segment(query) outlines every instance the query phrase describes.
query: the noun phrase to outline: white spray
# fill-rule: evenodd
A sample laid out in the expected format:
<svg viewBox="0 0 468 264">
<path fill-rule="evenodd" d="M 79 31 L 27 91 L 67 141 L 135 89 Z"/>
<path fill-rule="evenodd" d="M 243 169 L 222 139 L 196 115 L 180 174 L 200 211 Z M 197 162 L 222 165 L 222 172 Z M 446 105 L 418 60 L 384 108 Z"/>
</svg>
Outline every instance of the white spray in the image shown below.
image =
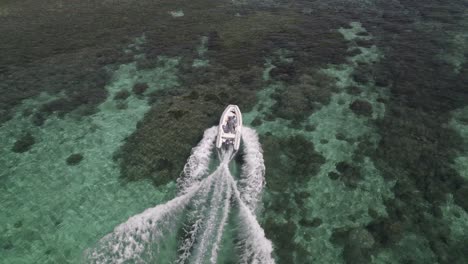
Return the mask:
<svg viewBox="0 0 468 264">
<path fill-rule="evenodd" d="M 209 169 L 218 127 L 213 127 L 206 130 L 203 138 L 197 146 L 193 149 L 181 175 L 177 181 L 179 192 L 178 196 L 166 203 L 146 210 L 142 213 L 129 218 L 126 222 L 116 227 L 113 232 L 107 235 L 98 242 L 96 246 L 85 252 L 85 258 L 88 263 L 130 263 L 168 262 L 160 259 L 161 249 L 159 245 L 164 241 L 165 235 L 178 227 L 184 220 L 188 220 L 189 224 L 184 224 L 185 238 L 180 241 L 176 263 L 217 263 L 219 251 L 222 247 L 223 233 L 230 217 L 235 217 L 238 223 L 238 243 L 240 251 L 239 262 L 244 263 L 273 264 L 274 260 L 272 256 L 272 244 L 265 236 L 264 232 L 255 218 L 255 209 L 261 197 L 261 193 L 265 183 L 264 175 L 265 169 L 261 147 L 256 132 L 244 126 L 242 136 L 244 147 L 244 163 L 238 184 L 229 171 L 229 163 L 232 158 L 232 149 L 220 151 L 220 165 L 209 175 Z M 230 210 L 233 205 L 237 210 Z"/>
</svg>

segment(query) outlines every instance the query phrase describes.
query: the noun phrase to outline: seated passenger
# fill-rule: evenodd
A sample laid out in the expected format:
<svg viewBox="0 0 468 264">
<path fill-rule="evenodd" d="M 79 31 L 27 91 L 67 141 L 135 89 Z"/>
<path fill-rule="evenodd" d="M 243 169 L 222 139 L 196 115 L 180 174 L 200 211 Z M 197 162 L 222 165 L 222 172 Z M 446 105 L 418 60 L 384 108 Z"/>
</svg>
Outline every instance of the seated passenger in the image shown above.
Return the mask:
<svg viewBox="0 0 468 264">
<path fill-rule="evenodd" d="M 234 116 L 232 117 L 228 117 L 227 125 L 228 123 L 229 132 L 234 133 L 235 133 L 236 119 L 235 119 L 236 117 Z"/>
</svg>

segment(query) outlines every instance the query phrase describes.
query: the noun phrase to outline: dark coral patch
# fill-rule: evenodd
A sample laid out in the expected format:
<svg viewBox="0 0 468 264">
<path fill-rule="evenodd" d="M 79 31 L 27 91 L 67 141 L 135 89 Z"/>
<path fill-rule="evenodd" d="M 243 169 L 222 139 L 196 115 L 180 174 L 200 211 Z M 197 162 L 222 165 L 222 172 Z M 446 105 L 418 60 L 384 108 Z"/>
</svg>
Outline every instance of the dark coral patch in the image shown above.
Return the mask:
<svg viewBox="0 0 468 264">
<path fill-rule="evenodd" d="M 237 104 L 244 111 L 249 111 L 256 100 L 255 94 L 262 74 L 258 69 L 245 70 L 241 73 L 252 75 L 253 80 L 249 81 L 250 85 L 240 84 L 241 71 L 236 71 L 217 68 L 207 68 L 203 70 L 205 76 L 201 77 L 198 70 L 186 74 L 181 81 L 185 84 L 180 89 L 163 89 L 148 95 L 155 103 L 142 121 L 138 123 L 136 131 L 128 137 L 123 147 L 116 153 L 115 158 L 119 162 L 123 178 L 127 180 L 151 179 L 156 185 L 163 184 L 175 179 L 179 176 L 192 147 L 196 145 L 206 128 L 217 124 L 220 115 L 227 104 Z M 216 78 L 216 71 L 224 71 L 224 78 Z M 228 86 L 227 82 L 233 84 Z"/>
<path fill-rule="evenodd" d="M 265 224 L 265 229 L 270 236 L 269 238 L 273 240 L 273 241 L 282 245 L 282 247 L 274 251 L 282 260 L 287 261 L 284 263 L 293 263 L 293 253 L 297 246 L 295 243 L 289 242 L 295 235 L 297 228 L 294 222 L 282 223 L 281 224 L 274 221 L 274 219 L 269 219 Z"/>
<path fill-rule="evenodd" d="M 123 177 L 128 180 L 137 180 L 145 178 L 151 179 L 156 185 L 164 184 L 178 176 L 191 149 L 201 137 L 204 129 L 214 123 L 218 117 L 211 114 L 221 112 L 222 108 L 209 103 L 203 103 L 197 102 L 185 101 L 180 97 L 170 99 L 160 99 L 160 103 L 156 105 L 145 117 L 143 121 L 138 124 L 137 129 L 127 140 L 115 157 L 119 161 Z M 192 111 L 186 112 L 185 109 L 197 109 L 197 111 Z M 178 121 L 174 122 L 174 117 L 178 117 Z"/>
<path fill-rule="evenodd" d="M 33 124 L 37 126 L 42 126 L 44 123 L 46 119 L 43 114 L 42 115 L 39 111 L 39 113 L 36 113 L 32 115 L 30 119 Z"/>
<path fill-rule="evenodd" d="M 374 245 L 374 239 L 371 233 L 367 230 L 363 228 L 358 228 L 351 229 L 345 228 L 340 228 L 334 229 L 330 241 L 333 243 L 339 245 L 343 247 L 343 258 L 345 263 L 348 264 L 369 263 L 371 255 L 371 250 Z"/>
<path fill-rule="evenodd" d="M 357 48 L 353 49 L 347 51 L 347 56 L 352 57 L 356 56 L 357 55 L 361 54 L 361 50 Z"/>
<path fill-rule="evenodd" d="M 368 247 L 363 246 L 367 243 L 371 243 L 369 241 L 365 241 L 363 238 L 359 239 L 354 238 L 353 235 L 354 230 L 351 231 L 347 242 L 344 246 L 343 251 L 343 258 L 346 264 L 352 264 L 369 263 L 371 259 L 371 252 Z M 364 235 L 368 240 L 372 239 L 372 237 L 368 238 Z M 366 232 L 365 230 L 362 232 Z"/>
<path fill-rule="evenodd" d="M 23 224 L 22 220 L 20 220 L 16 222 L 15 221 L 14 226 L 16 228 L 20 228 L 24 225 Z"/>
<path fill-rule="evenodd" d="M 116 100 L 123 100 L 127 99 L 130 95 L 130 92 L 128 90 L 124 89 L 120 91 L 115 94 L 113 99 Z"/>
<path fill-rule="evenodd" d="M 14 246 L 12 241 L 10 240 L 4 240 L 6 241 L 2 241 L 2 249 L 5 250 L 12 250 Z"/>
<path fill-rule="evenodd" d="M 464 208 L 464 210 L 468 212 L 468 184 L 466 184 L 460 188 L 456 191 L 454 197 L 456 205 L 457 203 L 460 207 Z"/>
<path fill-rule="evenodd" d="M 76 154 L 71 154 L 66 160 L 67 165 L 73 166 L 79 164 L 83 159 L 84 158 L 82 154 L 78 153 L 74 153 Z"/>
<path fill-rule="evenodd" d="M 187 95 L 188 98 L 192 100 L 195 100 L 199 98 L 199 93 L 197 91 L 193 91 L 188 94 L 190 95 Z"/>
<path fill-rule="evenodd" d="M 370 117 L 372 115 L 373 109 L 372 111 L 372 106 L 368 101 L 359 99 L 351 103 L 349 107 L 355 114 L 362 116 Z"/>
<path fill-rule="evenodd" d="M 215 94 L 207 94 L 204 96 L 204 100 L 208 102 L 212 102 L 219 103 L 221 102 L 221 100 L 219 96 Z"/>
<path fill-rule="evenodd" d="M 345 244 L 347 239 L 349 235 L 349 232 L 350 230 L 346 228 L 335 228 L 334 230 L 333 228 L 332 234 L 330 238 L 330 242 L 335 243 L 333 244 L 343 245 Z"/>
<path fill-rule="evenodd" d="M 388 73 L 384 73 L 378 72 L 375 77 L 375 85 L 381 87 L 386 87 L 390 85 L 390 77 Z"/>
<path fill-rule="evenodd" d="M 14 144 L 12 148 L 12 151 L 18 153 L 23 153 L 31 149 L 31 148 L 35 143 L 36 142 L 35 139 L 32 134 L 28 132 L 19 138 Z"/>
<path fill-rule="evenodd" d="M 334 90 L 332 81 L 328 77 L 321 73 L 318 72 L 311 75 L 302 75 L 299 79 L 299 84 L 290 85 L 286 88 L 277 90 L 271 97 L 276 101 L 272 108 L 273 112 L 275 116 L 294 121 L 294 122 L 299 123 L 304 120 L 314 112 L 320 109 L 321 106 L 328 104 L 332 93 Z"/>
<path fill-rule="evenodd" d="M 136 83 L 132 88 L 133 93 L 135 93 L 137 95 L 143 95 L 144 93 L 149 87 L 147 83 Z"/>
<path fill-rule="evenodd" d="M 177 120 L 178 120 L 188 113 L 189 112 L 185 110 L 175 109 L 177 110 L 172 110 L 168 112 L 171 116 L 172 116 Z"/>
<path fill-rule="evenodd" d="M 263 123 L 261 119 L 258 117 L 256 117 L 251 123 L 252 126 L 259 126 Z"/>
<path fill-rule="evenodd" d="M 123 110 L 128 108 L 128 103 L 125 101 L 120 100 L 116 101 L 116 108 L 120 110 Z"/>
<path fill-rule="evenodd" d="M 369 40 L 361 39 L 359 39 L 355 41 L 356 45 L 360 47 L 369 48 L 373 45 L 373 42 Z"/>
<path fill-rule="evenodd" d="M 59 99 L 55 99 L 46 103 L 45 103 L 41 106 L 40 111 L 47 114 L 47 115 L 56 112 L 68 112 L 75 108 L 74 107 L 68 98 L 59 98 Z"/>
<path fill-rule="evenodd" d="M 280 214 L 292 215 L 300 211 L 306 211 L 306 201 L 310 198 L 311 194 L 304 188 L 307 182 L 319 171 L 320 167 L 326 160 L 314 150 L 314 145 L 303 136 L 277 137 L 270 134 L 262 135 L 261 140 L 265 153 L 265 164 L 268 168 L 267 180 L 267 187 L 273 194 L 270 201 L 265 205 L 265 209 Z M 293 241 L 297 228 L 297 224 L 293 222 L 282 224 L 277 223 L 274 215 L 270 214 L 265 223 L 265 230 L 276 245 L 282 245 L 282 249 L 274 252 L 279 258 L 287 263 L 292 263 L 294 257 L 304 259 L 306 264 L 309 262 L 309 254 L 306 249 L 301 247 Z M 321 224 L 321 220 L 317 218 L 302 218 L 298 224 L 312 228 L 319 226 Z M 284 177 L 284 175 L 294 175 L 291 177 Z"/>
<path fill-rule="evenodd" d="M 353 95 L 358 95 L 362 92 L 361 88 L 360 88 L 356 86 L 350 86 L 346 88 L 347 93 Z"/>
<path fill-rule="evenodd" d="M 329 172 L 328 174 L 329 178 L 333 180 L 337 180 L 340 176 L 341 175 L 335 172 Z"/>
<path fill-rule="evenodd" d="M 387 218 L 375 220 L 366 226 L 366 228 L 375 238 L 376 242 L 383 246 L 387 246 L 394 243 L 398 242 L 402 238 L 404 234 L 403 235 L 404 228 L 401 222 L 393 222 Z"/>
<path fill-rule="evenodd" d="M 284 189 L 287 179 L 280 175 L 294 175 L 295 181 L 304 183 L 317 173 L 319 168 L 325 161 L 324 157 L 319 154 L 315 151 L 313 143 L 301 136 L 293 136 L 285 139 L 273 137 L 263 137 L 265 153 L 285 153 L 283 158 L 279 155 L 265 155 L 265 165 L 277 172 L 271 176 L 267 182 L 267 186 L 272 189 L 280 191 Z"/>
<path fill-rule="evenodd" d="M 270 75 L 273 79 L 283 81 L 289 81 L 293 80 L 294 77 L 295 79 L 296 71 L 294 64 L 287 63 L 283 63 L 278 65 L 270 71 Z"/>
<path fill-rule="evenodd" d="M 304 127 L 305 131 L 306 131 L 310 132 L 315 131 L 316 127 L 316 126 L 312 124 L 308 124 Z"/>
<path fill-rule="evenodd" d="M 317 227 L 321 225 L 323 221 L 319 218 L 314 218 L 310 220 L 306 218 L 302 218 L 299 222 L 300 225 L 307 227 Z"/>
<path fill-rule="evenodd" d="M 82 115 L 88 115 L 93 114 L 96 110 L 97 104 L 104 100 L 108 94 L 101 86 L 100 89 L 97 88 L 91 91 L 87 92 L 83 91 L 79 91 L 67 90 L 65 96 L 52 100 L 41 105 L 37 114 L 41 114 L 41 118 L 45 118 L 50 115 L 54 113 L 58 114 L 59 117 L 63 117 L 67 114 L 73 111 L 75 114 Z M 33 119 L 32 122 L 39 121 L 36 123 L 40 124 L 42 120 Z"/>
<path fill-rule="evenodd" d="M 352 76 L 353 80 L 358 83 L 364 84 L 368 82 L 369 82 L 370 78 L 369 74 L 365 69 L 359 68 L 352 74 Z"/>
<path fill-rule="evenodd" d="M 339 132 L 335 134 L 335 137 L 337 140 L 344 141 L 347 139 L 345 134 L 340 132 Z"/>
<path fill-rule="evenodd" d="M 336 168 L 337 170 L 341 175 L 340 179 L 344 182 L 345 185 L 352 188 L 356 188 L 358 184 L 362 177 L 359 168 L 345 162 L 340 162 L 336 164 Z"/>
</svg>

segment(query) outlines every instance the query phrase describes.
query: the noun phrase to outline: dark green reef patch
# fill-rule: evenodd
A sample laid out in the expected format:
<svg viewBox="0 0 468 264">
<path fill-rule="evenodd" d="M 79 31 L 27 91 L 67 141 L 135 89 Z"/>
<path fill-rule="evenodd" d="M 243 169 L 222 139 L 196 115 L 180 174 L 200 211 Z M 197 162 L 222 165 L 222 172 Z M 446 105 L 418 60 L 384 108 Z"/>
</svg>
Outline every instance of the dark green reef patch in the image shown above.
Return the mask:
<svg viewBox="0 0 468 264">
<path fill-rule="evenodd" d="M 78 153 L 74 153 L 76 154 L 71 154 L 66 160 L 67 165 L 73 166 L 79 164 L 83 159 L 84 158 L 82 154 Z"/>
<path fill-rule="evenodd" d="M 353 188 L 353 189 L 357 187 L 358 183 L 361 179 L 362 177 L 360 173 L 360 169 L 346 162 L 340 162 L 336 164 L 336 169 L 339 173 L 339 179 L 344 182 L 344 184 L 348 187 Z M 332 180 L 335 176 L 332 171 L 330 177 Z"/>
<path fill-rule="evenodd" d="M 289 85 L 282 89 L 278 89 L 271 97 L 276 101 L 272 108 L 272 114 L 276 117 L 278 117 L 293 121 L 297 123 L 302 122 L 314 112 L 319 110 L 324 105 L 328 104 L 332 94 L 336 89 L 331 79 L 323 73 L 315 72 L 311 75 L 305 74 L 299 77 L 296 84 Z"/>
<path fill-rule="evenodd" d="M 330 229 L 325 217 L 315 217 L 305 204 L 313 198 L 305 187 L 326 161 L 304 136 L 262 134 L 261 138 L 267 172 L 264 204 L 258 216 L 268 238 L 272 239 L 277 263 L 317 263 L 306 244 L 315 238 L 309 233 L 298 235 L 301 230 L 324 231 L 332 236 L 330 241 L 335 248 L 326 248 L 342 256 L 344 263 L 367 263 L 387 258 L 393 263 L 468 263 L 468 235 L 457 235 L 453 222 L 460 221 L 462 210 L 468 211 L 468 181 L 452 166 L 467 145 L 450 126 L 454 110 L 467 107 L 468 64 L 466 60 L 466 0 L 439 1 L 433 0 L 418 1 L 410 0 L 388 1 L 337 0 L 321 1 L 300 0 L 244 1 L 200 0 L 78 1 L 74 0 L 8 1 L 0 3 L 0 126 L 15 115 L 15 108 L 26 99 L 46 94 L 40 105 L 20 113 L 35 127 L 27 128 L 6 146 L 6 150 L 27 156 L 38 148 L 39 134 L 23 132 L 48 128 L 47 118 L 56 114 L 58 118 L 93 115 L 109 95 L 105 88 L 120 65 L 135 62 L 138 70 L 155 69 L 161 56 L 180 59 L 177 68 L 178 86 L 159 90 L 148 79 L 115 95 L 117 110 L 126 109 L 131 94 L 148 99 L 150 109 L 115 155 L 124 181 L 150 179 L 156 185 L 168 183 L 178 177 L 192 148 L 197 144 L 206 128 L 217 125 L 221 113 L 227 104 L 238 104 L 244 114 L 258 103 L 256 94 L 273 82 L 280 87 L 273 93 L 271 110 L 247 125 L 267 127 L 278 118 L 284 119 L 299 133 L 307 118 L 328 103 L 337 86 L 320 69 L 341 69 L 341 65 L 353 66 L 349 82 L 344 89 L 349 96 L 361 98 L 349 102 L 345 94 L 337 103 L 361 117 L 357 119 L 378 135 L 367 138 L 353 138 L 344 131 L 323 135 L 320 125 L 307 125 L 303 128 L 319 138 L 320 148 L 355 144 L 356 150 L 352 159 L 341 162 L 327 175 L 335 187 L 342 182 L 350 193 L 367 194 L 363 163 L 374 164 L 377 173 L 393 184 L 393 197 L 384 200 L 386 215 L 381 209 L 362 209 L 366 222 L 360 226 L 350 217 L 353 227 Z M 81 254 L 52 245 L 39 246 L 57 234 L 41 234 L 22 216 L 4 224 L 0 237 L 0 250 L 10 260 L 26 251 L 34 253 L 27 241 L 51 257 L 43 262 L 63 263 Z M 51 216 L 42 214 L 60 237 L 68 236 L 66 217 Z M 338 28 L 350 28 L 350 21 L 363 26 L 356 40 L 346 40 Z M 63 165 L 77 165 L 84 160 L 83 154 L 75 153 L 58 161 Z M 374 63 L 350 60 L 351 56 L 365 55 L 368 50 L 380 58 Z M 266 82 L 261 76 L 268 64 L 274 65 Z M 87 239 L 96 239 L 106 230 L 93 230 Z M 460 207 L 448 217 L 446 207 L 452 203 Z M 86 240 L 67 247 L 82 251 Z M 173 17 L 171 11 L 183 11 L 183 16 Z M 328 212 L 342 217 L 345 212 Z M 468 123 L 467 118 L 460 118 L 461 123 Z M 378 99 L 371 97 L 379 90 Z"/>
<path fill-rule="evenodd" d="M 302 218 L 297 221 L 291 218 L 285 223 L 277 223 L 275 214 L 283 214 L 289 216 L 295 215 L 298 211 L 305 210 L 305 201 L 310 195 L 304 188 L 310 178 L 317 174 L 320 167 L 326 159 L 315 151 L 313 143 L 309 141 L 302 136 L 278 137 L 271 135 L 265 135 L 260 138 L 264 149 L 265 164 L 268 169 L 266 177 L 267 185 L 269 192 L 269 198 L 265 205 L 264 209 L 272 213 L 267 215 L 263 225 L 267 235 L 272 240 L 275 245 L 282 245 L 275 249 L 275 253 L 280 261 L 286 263 L 293 263 L 294 258 L 301 259 L 304 261 L 310 261 L 307 250 L 299 244 L 293 241 L 298 225 L 313 228 L 320 226 L 322 224 L 322 220 L 318 218 Z M 285 175 L 292 175 L 286 178 Z"/>
<path fill-rule="evenodd" d="M 17 140 L 14 144 L 12 148 L 12 151 L 17 153 L 21 153 L 26 152 L 32 148 L 32 147 L 36 142 L 36 141 L 34 137 L 30 132 L 26 133 L 19 138 Z"/>
<path fill-rule="evenodd" d="M 129 91 L 125 89 L 124 89 L 120 91 L 115 94 L 113 99 L 116 100 L 125 100 L 131 95 Z"/>
<path fill-rule="evenodd" d="M 166 99 L 154 106 L 137 125 L 137 129 L 132 135 L 127 138 L 126 142 L 121 149 L 115 156 L 120 163 L 122 176 L 125 180 L 137 180 L 148 178 L 152 180 L 157 185 L 166 183 L 177 178 L 183 167 L 190 150 L 200 139 L 205 128 L 215 124 L 217 117 L 212 114 L 222 110 L 221 106 L 211 103 L 202 102 L 191 100 L 186 100 L 181 96 Z M 187 111 L 187 109 L 197 109 L 193 111 Z"/>
<path fill-rule="evenodd" d="M 166 183 L 177 178 L 182 170 L 191 150 L 201 138 L 204 130 L 217 124 L 221 113 L 228 104 L 238 104 L 243 111 L 248 111 L 254 105 L 256 98 L 256 92 L 262 85 L 261 70 L 255 67 L 244 71 L 232 70 L 221 67 L 207 67 L 202 69 L 192 68 L 185 68 L 182 80 L 185 88 L 177 89 L 160 90 L 148 95 L 153 106 L 143 119 L 138 123 L 136 131 L 128 137 L 125 143 L 114 157 L 119 162 L 123 179 L 130 180 L 150 179 L 157 185 Z M 215 77 L 222 73 L 225 78 L 219 79 Z"/>
<path fill-rule="evenodd" d="M 363 116 L 370 117 L 372 114 L 372 106 L 368 101 L 359 99 L 352 102 L 349 107 L 355 114 Z"/>
<path fill-rule="evenodd" d="M 371 259 L 371 253 L 375 243 L 374 237 L 372 235 L 369 231 L 363 228 L 358 227 L 353 229 L 341 229 L 343 228 L 334 229 L 332 234 L 331 241 L 332 242 L 343 247 L 343 258 L 345 263 L 348 264 L 369 263 Z"/>
<path fill-rule="evenodd" d="M 459 71 L 442 59 L 441 48 L 448 49 L 453 46 L 445 32 L 461 29 L 459 10 L 464 9 L 462 1 L 456 1 L 449 5 L 435 1 L 423 2 L 401 1 L 402 7 L 393 6 L 389 2 L 382 16 L 386 18 L 378 27 L 374 27 L 377 19 L 369 17 L 363 24 L 375 37 L 376 45 L 385 51 L 384 58 L 373 70 L 373 75 L 377 76 L 376 85 L 389 87 L 390 97 L 385 103 L 385 117 L 377 122 L 378 132 L 381 138 L 376 152 L 371 156 L 374 162 L 385 177 L 396 181 L 393 191 L 396 197 L 386 202 L 388 217 L 384 219 L 376 219 L 367 227 L 376 239 L 380 248 L 394 248 L 407 233 L 415 233 L 427 240 L 430 249 L 439 263 L 461 263 L 468 258 L 468 251 L 461 251 L 458 244 L 464 242 L 451 239 L 449 223 L 441 220 L 440 207 L 446 203 L 448 195 L 453 195 L 455 203 L 465 208 L 463 201 L 457 193 L 462 193 L 466 182 L 451 165 L 457 156 L 463 144 L 461 138 L 447 126 L 453 110 L 466 106 L 468 95 L 464 89 L 468 80 L 466 62 Z M 441 10 L 455 15 L 446 15 L 446 20 L 442 23 L 432 15 Z M 414 256 L 400 260 L 417 264 L 418 259 Z"/>
<path fill-rule="evenodd" d="M 132 92 L 136 94 L 136 95 L 140 95 L 140 96 L 144 94 L 144 93 L 149 87 L 147 83 L 136 83 L 132 88 Z"/>
<path fill-rule="evenodd" d="M 264 135 L 262 138 L 263 147 L 265 152 L 265 163 L 270 172 L 267 176 L 267 188 L 273 191 L 282 191 L 286 187 L 298 183 L 302 184 L 307 182 L 309 178 L 316 174 L 321 165 L 325 162 L 325 159 L 315 151 L 313 143 L 309 141 L 302 136 L 293 136 L 286 138 L 277 138 L 279 137 Z M 294 175 L 294 181 L 291 181 L 289 177 L 284 177 L 280 175 Z"/>
</svg>

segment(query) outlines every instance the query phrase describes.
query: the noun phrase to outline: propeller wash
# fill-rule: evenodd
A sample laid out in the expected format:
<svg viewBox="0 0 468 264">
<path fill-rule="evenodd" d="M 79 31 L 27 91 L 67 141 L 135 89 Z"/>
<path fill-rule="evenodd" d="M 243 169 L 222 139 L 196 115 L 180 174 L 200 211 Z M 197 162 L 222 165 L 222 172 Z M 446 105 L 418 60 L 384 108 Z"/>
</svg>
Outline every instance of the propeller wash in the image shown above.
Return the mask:
<svg viewBox="0 0 468 264">
<path fill-rule="evenodd" d="M 146 210 L 139 214 L 131 217 L 124 223 L 116 227 L 113 232 L 105 236 L 92 248 L 85 251 L 84 258 L 87 263 L 220 263 L 221 256 L 220 252 L 231 252 L 238 263 L 249 263 L 267 264 L 274 263 L 272 256 L 272 244 L 266 237 L 255 216 L 256 207 L 260 200 L 265 181 L 264 177 L 265 169 L 261 147 L 256 133 L 252 128 L 242 127 L 242 118 L 239 108 L 234 105 L 229 105 L 222 115 L 219 126 L 207 129 L 202 139 L 192 152 L 178 181 L 178 196 L 168 202 Z M 229 164 L 239 148 L 241 138 L 243 142 L 243 163 L 239 179 L 235 180 L 229 169 Z M 219 156 L 219 165 L 210 173 L 210 166 L 215 145 Z M 228 231 L 228 226 L 236 226 Z"/>
</svg>

